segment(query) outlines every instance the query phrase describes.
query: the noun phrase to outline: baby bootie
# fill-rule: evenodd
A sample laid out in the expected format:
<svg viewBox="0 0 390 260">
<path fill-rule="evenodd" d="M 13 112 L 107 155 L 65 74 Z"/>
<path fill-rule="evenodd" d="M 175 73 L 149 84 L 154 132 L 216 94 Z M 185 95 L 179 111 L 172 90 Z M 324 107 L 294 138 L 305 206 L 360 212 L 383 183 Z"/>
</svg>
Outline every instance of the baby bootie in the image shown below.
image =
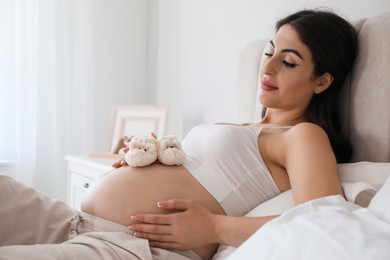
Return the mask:
<svg viewBox="0 0 390 260">
<path fill-rule="evenodd" d="M 163 137 L 159 140 L 158 153 L 158 159 L 162 164 L 167 165 L 180 165 L 184 163 L 186 159 L 186 155 L 182 148 L 181 144 L 177 138 L 173 135 L 168 135 Z"/>
<path fill-rule="evenodd" d="M 129 149 L 125 155 L 124 159 L 129 166 L 138 167 L 146 166 L 152 164 L 157 160 L 158 156 L 158 143 L 157 139 L 153 136 L 143 136 L 139 137 L 133 137 L 130 142 L 128 147 Z"/>
</svg>

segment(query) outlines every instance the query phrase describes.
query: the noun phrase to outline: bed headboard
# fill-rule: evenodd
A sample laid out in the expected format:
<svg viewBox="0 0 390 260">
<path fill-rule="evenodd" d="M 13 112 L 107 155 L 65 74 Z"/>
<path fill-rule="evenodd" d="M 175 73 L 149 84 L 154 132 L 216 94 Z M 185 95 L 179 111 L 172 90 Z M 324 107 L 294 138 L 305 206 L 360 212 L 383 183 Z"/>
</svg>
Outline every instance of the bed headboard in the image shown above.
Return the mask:
<svg viewBox="0 0 390 260">
<path fill-rule="evenodd" d="M 354 149 L 352 161 L 390 162 L 390 30 L 390 12 L 359 20 L 353 22 L 358 33 L 359 45 L 359 53 L 353 69 L 343 88 L 340 102 L 341 116 L 344 130 L 349 137 Z M 237 79 L 237 99 L 238 117 L 241 122 L 259 120 L 261 108 L 257 98 L 253 100 L 254 96 L 258 97 L 258 74 L 263 50 L 269 39 L 264 39 L 249 43 L 240 54 Z"/>
</svg>

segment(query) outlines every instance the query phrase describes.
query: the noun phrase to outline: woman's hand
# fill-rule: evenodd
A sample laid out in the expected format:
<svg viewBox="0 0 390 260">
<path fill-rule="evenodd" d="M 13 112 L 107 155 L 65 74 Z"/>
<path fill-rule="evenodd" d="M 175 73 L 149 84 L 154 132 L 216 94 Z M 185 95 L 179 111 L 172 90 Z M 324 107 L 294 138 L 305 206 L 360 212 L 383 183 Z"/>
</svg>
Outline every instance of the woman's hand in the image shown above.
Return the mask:
<svg viewBox="0 0 390 260">
<path fill-rule="evenodd" d="M 175 211 L 175 213 L 167 214 L 140 214 L 132 216 L 131 220 L 135 222 L 129 228 L 135 232 L 135 236 L 148 239 L 151 246 L 169 249 L 187 250 L 197 248 L 208 244 L 217 243 L 216 224 L 216 216 L 204 207 L 193 201 L 187 200 L 172 199 L 168 201 L 159 202 L 158 205 L 162 209 Z"/>
<path fill-rule="evenodd" d="M 123 156 L 119 161 L 115 162 L 112 166 L 114 168 L 119 168 L 123 166 L 128 166 L 128 165 L 125 159 L 125 156 Z M 127 148 L 124 149 L 124 153 L 126 154 L 129 150 L 128 146 Z"/>
</svg>

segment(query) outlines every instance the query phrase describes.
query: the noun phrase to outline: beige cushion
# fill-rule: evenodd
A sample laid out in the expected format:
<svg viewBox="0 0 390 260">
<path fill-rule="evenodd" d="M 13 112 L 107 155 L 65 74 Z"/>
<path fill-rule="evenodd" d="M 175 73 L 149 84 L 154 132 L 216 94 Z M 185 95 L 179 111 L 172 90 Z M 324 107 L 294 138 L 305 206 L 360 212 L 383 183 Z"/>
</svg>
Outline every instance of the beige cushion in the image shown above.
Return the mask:
<svg viewBox="0 0 390 260">
<path fill-rule="evenodd" d="M 390 35 L 389 31 L 390 25 L 390 12 L 367 19 L 362 25 L 359 34 L 359 54 L 353 71 L 351 75 L 349 115 L 345 120 L 347 132 L 354 147 L 353 161 L 375 161 L 390 162 Z"/>
</svg>

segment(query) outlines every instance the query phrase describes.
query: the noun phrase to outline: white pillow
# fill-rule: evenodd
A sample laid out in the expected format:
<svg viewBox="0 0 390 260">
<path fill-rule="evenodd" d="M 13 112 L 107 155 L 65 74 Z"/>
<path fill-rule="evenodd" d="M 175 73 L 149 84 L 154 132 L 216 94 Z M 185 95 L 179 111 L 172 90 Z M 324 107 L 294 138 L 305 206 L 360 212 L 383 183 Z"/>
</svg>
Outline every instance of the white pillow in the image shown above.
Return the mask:
<svg viewBox="0 0 390 260">
<path fill-rule="evenodd" d="M 390 163 L 356 162 L 358 163 L 352 163 L 338 164 L 338 168 L 339 174 L 346 196 L 349 201 L 355 202 L 356 197 L 361 193 L 365 191 L 378 190 L 390 175 Z M 262 216 L 280 214 L 295 206 L 291 190 L 289 190 L 259 205 L 244 216 Z M 221 260 L 225 259 L 234 252 L 236 248 L 228 245 L 220 245 L 212 260 Z"/>
<path fill-rule="evenodd" d="M 280 214 L 294 207 L 295 203 L 293 197 L 292 190 L 290 189 L 269 200 L 266 201 L 256 207 L 246 214 L 245 216 L 252 217 L 260 216 L 275 215 Z"/>
<path fill-rule="evenodd" d="M 383 185 L 378 191 L 371 201 L 368 207 L 369 211 L 370 210 L 380 218 L 384 220 L 389 223 L 390 223 L 390 176 L 389 176 L 386 181 Z"/>
<path fill-rule="evenodd" d="M 358 182 L 356 182 L 352 183 L 342 182 L 342 186 L 346 200 L 362 207 L 367 207 L 373 197 L 376 193 L 377 190 L 367 183 L 362 181 Z"/>
<path fill-rule="evenodd" d="M 390 173 L 390 163 L 385 163 L 363 162 L 358 162 L 356 163 L 352 163 L 338 164 L 338 169 L 341 182 L 348 183 L 361 182 L 365 182 L 377 190 L 381 187 L 386 180 Z"/>
<path fill-rule="evenodd" d="M 293 197 L 292 190 L 290 189 L 267 201 L 259 205 L 246 214 L 245 216 L 250 217 L 262 216 L 282 214 L 284 212 L 294 207 L 295 205 Z M 367 186 L 367 184 L 363 182 L 356 183 L 344 183 L 343 185 L 345 194 L 347 198 L 354 200 L 358 194 L 359 194 L 367 188 L 371 189 L 371 186 Z M 226 245 L 221 244 L 218 249 L 212 260 L 221 260 L 225 259 L 234 252 L 237 248 L 232 246 Z"/>
<path fill-rule="evenodd" d="M 390 260 L 390 224 L 380 219 L 367 209 L 358 206 L 344 200 L 341 195 L 337 195 L 313 200 L 302 204 L 284 213 L 280 217 L 269 222 L 258 230 L 233 253 L 227 259 L 231 260 L 254 259 L 270 259 L 309 260 L 313 259 L 330 260 L 340 260 L 344 259 L 365 260 L 369 259 L 382 260 Z"/>
</svg>

